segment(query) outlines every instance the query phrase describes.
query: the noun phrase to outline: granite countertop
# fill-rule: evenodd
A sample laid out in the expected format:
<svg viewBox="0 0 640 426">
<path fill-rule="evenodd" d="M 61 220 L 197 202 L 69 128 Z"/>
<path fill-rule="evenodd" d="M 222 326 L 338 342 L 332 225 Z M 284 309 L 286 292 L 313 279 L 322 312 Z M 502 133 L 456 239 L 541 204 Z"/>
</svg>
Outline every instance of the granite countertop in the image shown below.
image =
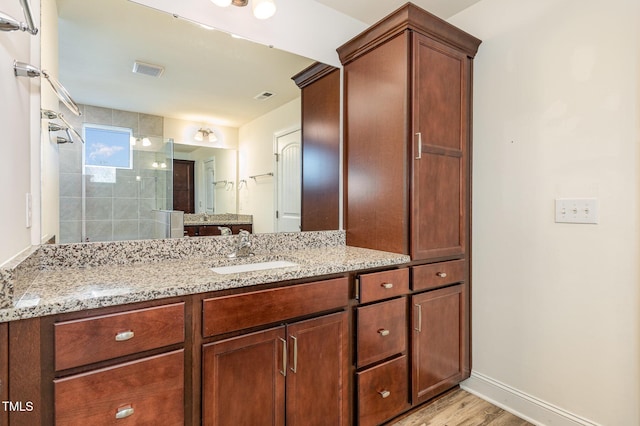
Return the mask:
<svg viewBox="0 0 640 426">
<path fill-rule="evenodd" d="M 245 225 L 253 223 L 253 215 L 233 214 L 229 213 L 223 214 L 209 214 L 209 215 L 201 213 L 195 214 L 187 214 L 189 213 L 183 215 L 183 222 L 185 226 L 192 226 L 207 225 L 214 226 L 237 225 Z"/>
<path fill-rule="evenodd" d="M 409 262 L 410 256 L 340 245 L 258 253 L 253 257 L 232 261 L 242 263 L 275 260 L 285 260 L 296 263 L 296 266 L 250 272 L 227 274 L 219 274 L 209 269 L 229 262 L 223 257 L 214 257 L 195 259 L 183 259 L 133 263 L 120 265 L 77 266 L 40 270 L 26 288 L 17 290 L 11 307 L 0 309 L 0 322 L 22 319 L 150 300 L 244 287 L 266 283 L 340 273 L 364 269 L 397 265 Z"/>
<path fill-rule="evenodd" d="M 208 220 L 192 220 L 183 222 L 184 226 L 200 226 L 205 225 L 214 226 L 237 225 L 247 225 L 247 224 L 251 225 L 252 221 L 248 220 L 244 220 L 238 219 L 239 220 L 229 219 L 210 219 Z"/>
</svg>

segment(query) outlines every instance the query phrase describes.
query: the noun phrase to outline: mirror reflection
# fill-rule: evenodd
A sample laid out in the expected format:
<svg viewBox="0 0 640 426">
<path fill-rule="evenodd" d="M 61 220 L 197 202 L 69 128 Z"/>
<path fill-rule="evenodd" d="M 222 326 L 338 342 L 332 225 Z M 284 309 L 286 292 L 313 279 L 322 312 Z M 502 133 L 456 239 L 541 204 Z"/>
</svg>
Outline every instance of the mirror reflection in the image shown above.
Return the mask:
<svg viewBox="0 0 640 426">
<path fill-rule="evenodd" d="M 90 126 L 102 126 L 108 130 L 127 129 L 130 133 L 130 162 L 122 166 L 92 164 L 102 147 L 102 154 L 127 153 L 124 146 L 101 146 L 99 142 L 56 144 L 57 134 L 43 127 L 43 188 L 43 225 L 43 240 L 52 235 L 58 243 L 159 237 L 154 210 L 189 210 L 182 204 L 177 205 L 174 162 L 193 165 L 193 185 L 189 196 L 193 213 L 210 217 L 220 214 L 249 216 L 254 233 L 296 229 L 295 221 L 281 224 L 275 217 L 279 206 L 289 206 L 299 200 L 299 182 L 287 182 L 275 161 L 280 139 L 291 152 L 300 151 L 300 91 L 290 77 L 311 64 L 311 60 L 205 28 L 161 12 L 123 0 L 105 3 L 97 0 L 42 0 L 42 67 L 49 70 L 58 69 L 58 77 L 81 106 L 83 116 L 75 117 L 56 100 L 42 93 L 42 107 L 62 112 L 67 120 L 84 135 Z M 298 184 L 298 194 L 290 194 Z"/>
</svg>

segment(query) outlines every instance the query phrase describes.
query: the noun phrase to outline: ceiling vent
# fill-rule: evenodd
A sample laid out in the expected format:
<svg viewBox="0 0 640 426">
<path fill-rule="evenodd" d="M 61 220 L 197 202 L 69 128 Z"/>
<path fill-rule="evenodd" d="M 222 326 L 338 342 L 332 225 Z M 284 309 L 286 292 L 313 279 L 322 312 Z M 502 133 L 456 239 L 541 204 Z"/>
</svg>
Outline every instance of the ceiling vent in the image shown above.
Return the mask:
<svg viewBox="0 0 640 426">
<path fill-rule="evenodd" d="M 158 78 L 162 75 L 164 71 L 164 67 L 139 61 L 135 61 L 133 67 L 133 73 L 141 74 L 149 76 Z"/>
<path fill-rule="evenodd" d="M 257 95 L 253 97 L 255 98 L 253 99 L 260 100 L 264 100 L 274 96 L 275 94 L 271 92 L 265 91 L 262 92 Z"/>
</svg>

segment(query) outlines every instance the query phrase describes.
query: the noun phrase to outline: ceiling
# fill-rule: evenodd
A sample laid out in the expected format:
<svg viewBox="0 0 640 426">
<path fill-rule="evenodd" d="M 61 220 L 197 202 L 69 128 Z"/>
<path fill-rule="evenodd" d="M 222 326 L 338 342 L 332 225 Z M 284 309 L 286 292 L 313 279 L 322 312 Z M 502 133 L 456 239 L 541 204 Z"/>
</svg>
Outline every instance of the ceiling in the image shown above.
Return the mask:
<svg viewBox="0 0 640 426">
<path fill-rule="evenodd" d="M 314 0 L 351 17 L 370 25 L 378 21 L 396 9 L 407 3 L 408 0 Z M 414 0 L 411 2 L 422 8 L 438 16 L 443 19 L 446 19 L 482 0 Z"/>
<path fill-rule="evenodd" d="M 209 125 L 238 127 L 298 97 L 300 92 L 290 78 L 315 61 L 247 40 L 233 38 L 226 32 L 205 29 L 190 21 L 126 0 L 56 0 L 58 9 L 59 43 L 59 79 L 77 102 L 81 103 L 182 119 Z M 362 28 L 370 25 L 404 4 L 405 0 L 297 0 L 297 6 L 319 4 L 337 17 L 349 17 L 362 23 Z M 481 0 L 414 0 L 416 4 L 445 19 Z M 135 60 L 163 66 L 166 71 L 158 78 L 131 73 Z M 216 7 L 206 0 L 189 0 L 201 7 L 216 13 Z M 266 100 L 255 100 L 255 96 L 265 90 L 275 95 Z M 249 25 L 255 25 L 255 18 L 249 17 Z M 282 7 L 288 6 L 285 0 L 280 0 Z"/>
</svg>

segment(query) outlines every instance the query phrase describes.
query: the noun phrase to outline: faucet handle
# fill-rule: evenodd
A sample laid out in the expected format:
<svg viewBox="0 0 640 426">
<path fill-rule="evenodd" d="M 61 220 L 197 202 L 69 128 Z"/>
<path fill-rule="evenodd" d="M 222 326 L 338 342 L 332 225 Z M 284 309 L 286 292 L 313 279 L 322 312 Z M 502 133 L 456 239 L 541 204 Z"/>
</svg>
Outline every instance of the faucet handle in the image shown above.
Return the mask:
<svg viewBox="0 0 640 426">
<path fill-rule="evenodd" d="M 222 236 L 223 235 L 232 235 L 232 232 L 230 228 L 229 227 L 219 226 L 218 228 L 220 231 Z"/>
</svg>

